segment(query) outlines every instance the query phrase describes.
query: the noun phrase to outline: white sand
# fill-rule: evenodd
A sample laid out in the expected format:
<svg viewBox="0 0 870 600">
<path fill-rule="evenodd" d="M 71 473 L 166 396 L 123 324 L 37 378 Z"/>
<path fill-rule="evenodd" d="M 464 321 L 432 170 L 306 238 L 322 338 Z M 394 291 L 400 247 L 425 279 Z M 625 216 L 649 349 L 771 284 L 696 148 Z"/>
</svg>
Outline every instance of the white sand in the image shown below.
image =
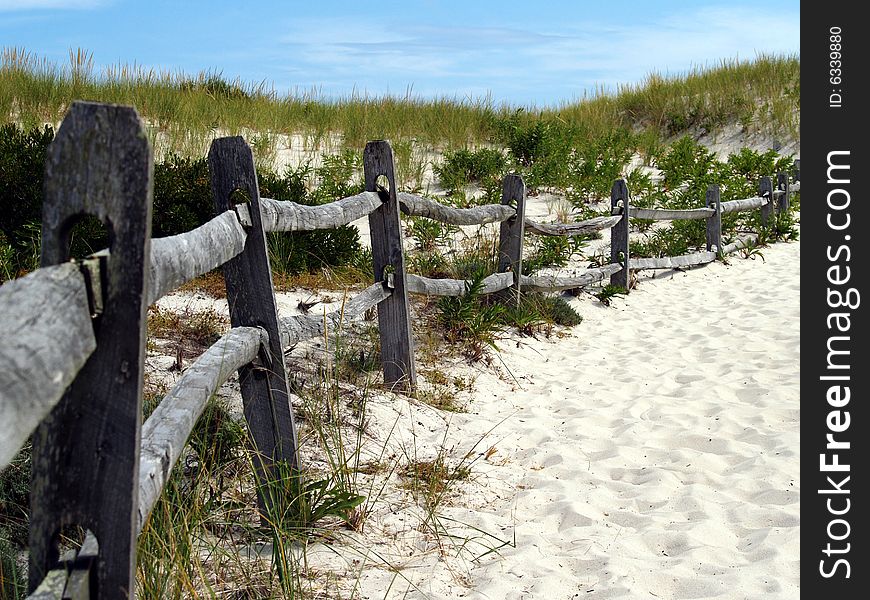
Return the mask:
<svg viewBox="0 0 870 600">
<path fill-rule="evenodd" d="M 453 544 L 415 532 L 414 512 L 392 494 L 351 547 L 377 549 L 379 559 L 369 555 L 363 571 L 350 574 L 362 598 L 545 598 L 796 598 L 799 594 L 799 242 L 765 248 L 765 261 L 738 259 L 685 272 L 643 278 L 631 295 L 607 309 L 586 296 L 572 300 L 585 322 L 563 339 L 503 342 L 500 357 L 519 383 L 481 368 L 469 413 L 453 415 L 448 426 L 426 407 L 393 400 L 392 411 L 408 411 L 409 420 L 399 416 L 401 445 L 408 448 L 406 421 L 417 422 L 413 443 L 420 456 L 435 452 L 445 434 L 457 460 L 475 443 L 473 477 L 440 512 L 453 533 L 472 540 L 468 550 L 457 555 Z M 473 562 L 496 537 L 512 544 Z M 398 578 L 383 565 L 385 557 L 402 572 Z M 488 460 L 477 456 L 493 444 L 497 451 Z M 396 418 L 374 418 L 383 426 Z"/>
</svg>

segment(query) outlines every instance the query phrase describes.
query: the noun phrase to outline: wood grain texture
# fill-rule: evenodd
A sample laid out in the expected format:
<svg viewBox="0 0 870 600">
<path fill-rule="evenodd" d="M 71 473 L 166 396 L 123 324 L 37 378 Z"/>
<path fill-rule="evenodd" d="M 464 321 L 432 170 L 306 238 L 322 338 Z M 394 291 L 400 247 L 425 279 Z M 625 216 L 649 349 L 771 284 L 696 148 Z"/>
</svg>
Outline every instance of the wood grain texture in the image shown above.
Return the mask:
<svg viewBox="0 0 870 600">
<path fill-rule="evenodd" d="M 301 315 L 281 318 L 280 322 L 282 341 L 283 345 L 290 346 L 298 342 L 316 337 L 322 337 L 327 329 L 334 330 L 340 328 L 342 324 L 355 319 L 390 296 L 393 291 L 380 283 L 376 283 L 347 301 L 341 309 L 322 315 Z"/>
<path fill-rule="evenodd" d="M 412 274 L 406 274 L 406 282 L 409 293 L 433 296 L 463 296 L 471 282 L 466 280 L 442 278 L 436 279 Z M 498 273 L 490 275 L 483 280 L 482 294 L 490 294 L 505 290 L 514 285 L 514 273 Z"/>
<path fill-rule="evenodd" d="M 516 212 L 512 207 L 505 205 L 486 205 L 463 209 L 447 206 L 430 199 L 424 198 L 420 196 L 403 192 L 397 194 L 402 212 L 412 216 L 421 216 L 442 222 L 455 225 L 477 225 L 505 221 L 515 216 Z"/>
<path fill-rule="evenodd" d="M 672 209 L 651 209 L 631 207 L 629 213 L 632 218 L 651 220 L 672 220 L 695 219 L 707 219 L 713 214 L 710 208 L 699 208 L 682 210 Z"/>
<path fill-rule="evenodd" d="M 721 213 L 724 214 L 743 211 L 752 210 L 759 208 L 768 203 L 768 199 L 761 197 L 750 198 L 721 202 Z"/>
<path fill-rule="evenodd" d="M 264 231 L 305 231 L 335 228 L 349 224 L 368 215 L 379 207 L 381 203 L 379 196 L 373 192 L 365 192 L 318 206 L 307 206 L 288 201 L 282 201 L 266 198 L 260 198 L 260 206 Z M 243 225 L 250 225 L 249 205 L 239 205 L 237 209 Z"/>
<path fill-rule="evenodd" d="M 655 258 L 632 258 L 632 270 L 664 269 L 671 269 L 695 266 L 712 262 L 716 260 L 717 254 L 714 252 L 705 252 L 707 251 L 671 257 L 668 256 Z"/>
<path fill-rule="evenodd" d="M 153 239 L 151 245 L 151 257 L 149 271 L 150 282 L 148 300 L 149 305 L 185 283 L 220 266 L 243 251 L 245 246 L 246 234 L 233 210 L 228 210 L 193 230 L 174 236 Z"/>
<path fill-rule="evenodd" d="M 416 377 L 410 321 L 410 310 L 405 280 L 406 272 L 398 200 L 396 194 L 397 185 L 392 151 L 387 141 L 373 141 L 366 145 L 364 152 L 365 191 L 379 193 L 383 205 L 369 215 L 373 260 L 374 281 L 385 281 L 388 274 L 392 274 L 394 287 L 391 296 L 378 304 L 378 320 L 381 339 L 381 359 L 384 371 L 384 383 L 386 388 L 404 392 L 412 392 L 416 386 Z M 378 178 L 383 176 L 387 179 L 389 190 L 378 189 Z"/>
<path fill-rule="evenodd" d="M 563 224 L 557 223 L 542 223 L 526 218 L 525 221 L 525 228 L 526 232 L 547 236 L 575 236 L 584 235 L 611 228 L 620 221 L 621 216 L 606 216 L 598 217 L 574 223 Z"/>
<path fill-rule="evenodd" d="M 141 408 L 147 299 L 146 257 L 150 257 L 150 236 L 152 185 L 152 156 L 146 133 L 133 108 L 76 101 L 70 109 L 50 147 L 45 170 L 41 265 L 46 267 L 68 261 L 71 228 L 81 215 L 93 215 L 111 227 L 111 258 L 107 264 L 103 283 L 104 311 L 93 323 L 97 346 L 62 399 L 35 431 L 33 442 L 30 531 L 30 590 L 34 590 L 59 558 L 55 540 L 62 526 L 79 525 L 93 531 L 100 545 L 95 584 L 104 597 L 126 597 L 134 592 L 135 550 Z"/>
<path fill-rule="evenodd" d="M 250 208 L 251 225 L 247 230 L 244 251 L 224 264 L 223 270 L 232 327 L 259 327 L 266 331 L 269 343 L 260 356 L 260 365 L 246 364 L 238 370 L 246 421 L 256 450 L 254 464 L 257 482 L 275 480 L 280 464 L 297 469 L 297 442 L 295 420 L 290 402 L 283 348 L 281 341 L 271 270 L 269 264 L 266 239 L 260 216 L 259 190 L 252 152 L 241 136 L 214 139 L 209 152 L 208 160 L 215 210 L 219 214 L 232 209 L 232 195 L 237 189 L 246 195 Z M 258 500 L 263 524 L 268 523 L 268 515 L 282 499 L 266 495 L 263 486 L 258 486 Z"/>
<path fill-rule="evenodd" d="M 758 241 L 758 234 L 747 234 L 730 243 L 725 245 L 722 250 L 722 254 L 726 255 L 747 247 L 748 247 Z"/>
<path fill-rule="evenodd" d="M 706 204 L 713 212 L 708 218 L 706 224 L 706 250 L 717 252 L 722 248 L 721 233 L 721 211 L 720 190 L 718 184 L 711 184 L 708 188 L 706 194 Z"/>
<path fill-rule="evenodd" d="M 6 282 L 0 289 L 0 328 L 3 332 L 3 342 L 0 346 L 0 468 L 4 467 L 15 455 L 39 423 L 57 403 L 96 347 L 84 280 L 77 266 L 71 262 L 37 270 L 19 279 Z"/>
<path fill-rule="evenodd" d="M 521 176 L 514 174 L 510 174 L 504 177 L 502 195 L 502 206 L 513 206 L 516 213 L 514 217 L 501 222 L 499 240 L 497 272 L 502 273 L 509 272 L 513 274 L 513 281 L 512 290 L 500 292 L 500 300 L 519 304 L 522 272 L 522 263 L 525 217 L 526 187 Z"/>
<path fill-rule="evenodd" d="M 611 192 L 611 211 L 621 209 L 621 219 L 611 228 L 611 251 L 610 264 L 622 264 L 623 269 L 610 275 L 610 284 L 628 289 L 630 280 L 629 249 L 629 221 L 630 209 L 629 193 L 624 179 L 619 179 L 614 182 Z"/>
<path fill-rule="evenodd" d="M 545 276 L 523 277 L 523 289 L 545 292 L 582 288 L 602 280 L 622 270 L 622 265 L 618 264 L 610 264 L 602 267 L 591 268 L 581 274 L 573 276 Z"/>
<path fill-rule="evenodd" d="M 181 455 L 190 434 L 209 400 L 236 370 L 256 360 L 262 347 L 268 346 L 268 336 L 263 329 L 252 327 L 236 327 L 222 337 L 185 370 L 180 378 L 143 425 L 141 442 L 137 533 L 141 531 L 150 513 L 163 491 L 171 470 Z"/>
</svg>

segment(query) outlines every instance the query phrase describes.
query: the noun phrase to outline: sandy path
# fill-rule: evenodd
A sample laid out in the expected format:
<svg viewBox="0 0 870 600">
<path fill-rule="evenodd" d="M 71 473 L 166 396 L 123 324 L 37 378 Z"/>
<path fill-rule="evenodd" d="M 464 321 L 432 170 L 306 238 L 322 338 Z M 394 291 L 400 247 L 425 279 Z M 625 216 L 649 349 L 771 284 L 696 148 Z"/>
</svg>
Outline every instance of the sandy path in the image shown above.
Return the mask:
<svg viewBox="0 0 870 600">
<path fill-rule="evenodd" d="M 571 301 L 584 315 L 584 323 L 562 340 L 533 340 L 520 348 L 504 346 L 502 360 L 522 385 L 512 387 L 483 373 L 470 413 L 452 419 L 456 439 L 475 440 L 497 423 L 497 460 L 476 462 L 477 478 L 457 506 L 444 509 L 445 515 L 482 530 L 517 539 L 515 544 L 468 566 L 470 589 L 457 584 L 455 573 L 435 562 L 420 568 L 421 591 L 433 598 L 796 598 L 799 594 L 799 242 L 764 249 L 765 261 L 734 258 L 730 265 L 714 264 L 693 271 L 643 279 L 630 296 L 605 309 L 587 297 Z M 369 588 L 362 577 L 362 597 L 384 597 L 383 589 Z"/>
<path fill-rule="evenodd" d="M 508 356 L 514 374 L 531 379 L 513 417 L 502 426 L 502 436 L 515 445 L 510 468 L 524 471 L 515 504 L 517 548 L 501 552 L 504 559 L 474 571 L 474 598 L 543 598 L 598 597 L 721 598 L 797 597 L 799 582 L 799 243 L 776 245 L 764 251 L 766 261 L 733 259 L 731 266 L 715 265 L 663 279 L 647 280 L 613 310 L 577 302 L 586 319 L 574 336 L 540 350 L 544 358 Z M 481 416 L 490 412 L 495 399 L 478 404 Z"/>
</svg>

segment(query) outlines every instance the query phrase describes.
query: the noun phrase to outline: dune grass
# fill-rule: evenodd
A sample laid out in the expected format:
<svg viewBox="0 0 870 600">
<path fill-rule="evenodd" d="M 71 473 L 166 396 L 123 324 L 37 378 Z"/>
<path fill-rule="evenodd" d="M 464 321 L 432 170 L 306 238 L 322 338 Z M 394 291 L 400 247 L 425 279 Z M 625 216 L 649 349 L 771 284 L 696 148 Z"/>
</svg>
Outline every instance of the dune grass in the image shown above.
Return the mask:
<svg viewBox="0 0 870 600">
<path fill-rule="evenodd" d="M 793 107 L 799 104 L 799 56 L 760 55 L 752 61 L 725 60 L 713 68 L 696 68 L 686 75 L 668 77 L 653 73 L 636 85 L 622 86 L 615 95 L 601 92 L 580 100 L 545 108 L 496 105 L 489 98 L 465 99 L 353 95 L 333 100 L 313 93 L 282 95 L 265 82 L 226 81 L 218 72 L 202 72 L 193 76 L 184 73 L 149 69 L 134 65 L 116 65 L 97 70 L 91 53 L 83 49 L 71 50 L 68 65 L 56 65 L 23 48 L 4 48 L 0 57 L 0 122 L 15 121 L 27 128 L 45 122 L 57 124 L 72 100 L 81 99 L 134 105 L 151 127 L 154 139 L 170 145 L 170 150 L 189 155 L 199 154 L 217 130 L 233 134 L 258 132 L 261 146 L 268 147 L 274 135 L 304 134 L 305 144 L 318 145 L 339 134 L 341 146 L 358 150 L 370 139 L 412 140 L 425 146 L 459 148 L 507 140 L 512 127 L 541 123 L 565 129 L 571 136 L 594 137 L 616 128 L 626 128 L 643 135 L 641 142 L 654 145 L 661 139 L 689 130 L 708 130 L 734 121 L 751 128 L 775 130 L 796 138 L 800 120 Z"/>
</svg>

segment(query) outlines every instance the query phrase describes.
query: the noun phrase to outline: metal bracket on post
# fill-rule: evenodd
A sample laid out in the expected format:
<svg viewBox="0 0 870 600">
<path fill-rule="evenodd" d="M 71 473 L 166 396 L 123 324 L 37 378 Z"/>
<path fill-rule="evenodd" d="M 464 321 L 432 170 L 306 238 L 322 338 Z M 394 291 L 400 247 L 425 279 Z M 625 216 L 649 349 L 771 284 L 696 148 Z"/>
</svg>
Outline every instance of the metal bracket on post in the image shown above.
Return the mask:
<svg viewBox="0 0 870 600">
<path fill-rule="evenodd" d="M 132 107 L 74 102 L 49 149 L 45 172 L 41 266 L 46 267 L 69 260 L 71 229 L 82 216 L 96 216 L 110 229 L 110 256 L 105 267 L 102 314 L 94 321 L 97 346 L 57 406 L 34 432 L 32 467 L 29 590 L 34 591 L 50 569 L 59 565 L 58 537 L 64 527 L 82 527 L 94 533 L 98 547 L 88 586 L 95 595 L 107 598 L 132 598 L 135 588 L 135 560 L 141 415 L 152 197 L 152 152 L 139 116 Z"/>
</svg>

